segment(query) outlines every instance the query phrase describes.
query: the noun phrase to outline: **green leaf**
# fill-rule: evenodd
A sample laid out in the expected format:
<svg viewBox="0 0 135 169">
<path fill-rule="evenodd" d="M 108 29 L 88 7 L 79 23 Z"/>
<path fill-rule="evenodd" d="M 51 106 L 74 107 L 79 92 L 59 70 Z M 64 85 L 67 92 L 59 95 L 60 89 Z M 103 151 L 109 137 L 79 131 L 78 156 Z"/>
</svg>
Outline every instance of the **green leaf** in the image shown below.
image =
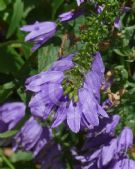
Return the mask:
<svg viewBox="0 0 135 169">
<path fill-rule="evenodd" d="M 38 53 L 38 71 L 40 72 L 47 69 L 49 67 L 50 67 L 53 62 L 57 59 L 58 51 L 58 47 L 57 47 L 52 44 L 51 45 L 41 48 Z"/>
<path fill-rule="evenodd" d="M 0 56 L 0 71 L 1 73 L 14 74 L 14 76 L 21 67 L 24 63 L 23 59 L 20 56 L 16 51 L 15 49 L 9 46 L 7 47 L 1 48 L 0 51 L 1 49 Z"/>
<path fill-rule="evenodd" d="M 14 33 L 20 22 L 22 18 L 23 14 L 24 5 L 22 1 L 20 0 L 16 0 L 16 1 L 13 8 L 13 13 L 9 27 L 7 35 L 7 39 L 8 38 Z"/>
<path fill-rule="evenodd" d="M 23 102 L 26 102 L 26 92 L 24 92 L 24 90 L 21 86 L 17 91 L 18 94 Z"/>
<path fill-rule="evenodd" d="M 132 50 L 128 48 L 122 48 L 120 49 L 114 49 L 114 52 L 119 55 L 122 56 L 127 56 L 132 55 Z"/>
<path fill-rule="evenodd" d="M 14 136 L 17 132 L 17 130 L 9 130 L 9 131 L 2 133 L 0 133 L 0 137 L 1 139 L 4 138 L 2 139 L 7 138 Z"/>
<path fill-rule="evenodd" d="M 23 16 L 24 18 L 28 16 L 28 15 L 35 7 L 33 4 L 32 6 L 28 6 L 23 13 Z"/>
<path fill-rule="evenodd" d="M 5 4 L 4 0 L 0 0 L 0 11 L 2 11 L 6 9 L 6 2 Z"/>
<path fill-rule="evenodd" d="M 13 82 L 8 82 L 10 83 L 6 83 L 2 85 L 0 85 L 0 103 L 4 101 L 13 93 L 13 89 L 15 86 Z"/>
<path fill-rule="evenodd" d="M 53 20 L 55 16 L 57 11 L 60 7 L 64 1 L 65 0 L 56 0 L 52 2 L 52 9 L 53 7 L 52 14 L 52 15 Z"/>
<path fill-rule="evenodd" d="M 15 163 L 21 161 L 31 161 L 33 158 L 32 153 L 28 152 L 18 151 L 18 152 L 13 154 L 10 158 L 11 162 Z"/>
</svg>

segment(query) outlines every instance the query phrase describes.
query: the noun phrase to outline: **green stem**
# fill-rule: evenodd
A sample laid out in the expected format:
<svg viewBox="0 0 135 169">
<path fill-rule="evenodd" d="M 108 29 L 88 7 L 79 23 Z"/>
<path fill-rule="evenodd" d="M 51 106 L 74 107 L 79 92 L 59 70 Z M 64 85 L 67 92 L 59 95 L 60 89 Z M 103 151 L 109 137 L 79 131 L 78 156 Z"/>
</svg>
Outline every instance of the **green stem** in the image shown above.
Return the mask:
<svg viewBox="0 0 135 169">
<path fill-rule="evenodd" d="M 3 154 L 1 149 L 0 151 L 0 156 L 1 156 L 3 160 L 7 165 L 10 169 L 15 169 L 15 168 L 12 164 L 8 159 L 9 158 L 6 158 Z"/>
<path fill-rule="evenodd" d="M 10 41 L 4 42 L 0 44 L 0 48 L 14 43 L 25 44 L 25 42 L 23 41 L 19 41 L 14 40 Z"/>
</svg>

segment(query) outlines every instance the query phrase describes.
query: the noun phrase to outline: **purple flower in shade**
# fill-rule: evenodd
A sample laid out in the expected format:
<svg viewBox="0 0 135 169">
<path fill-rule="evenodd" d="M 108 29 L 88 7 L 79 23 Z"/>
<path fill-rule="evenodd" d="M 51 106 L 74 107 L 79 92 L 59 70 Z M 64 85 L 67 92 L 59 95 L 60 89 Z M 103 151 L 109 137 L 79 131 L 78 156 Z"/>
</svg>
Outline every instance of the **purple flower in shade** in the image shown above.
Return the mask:
<svg viewBox="0 0 135 169">
<path fill-rule="evenodd" d="M 99 5 L 97 5 L 97 13 L 99 14 L 103 12 L 104 8 L 103 6 Z"/>
<path fill-rule="evenodd" d="M 122 158 L 120 157 L 125 157 L 125 152 L 127 152 L 128 148 L 132 146 L 133 142 L 133 135 L 131 129 L 130 129 L 126 127 L 127 128 L 124 128 L 119 137 L 112 139 L 112 140 L 108 145 L 104 146 L 101 150 L 101 155 L 99 159 L 99 161 L 100 165 L 104 166 L 108 165 L 111 161 L 117 161 L 115 160 Z"/>
<path fill-rule="evenodd" d="M 51 142 L 47 142 L 49 143 L 47 144 L 46 145 L 39 154 L 36 158 L 36 159 L 41 165 L 41 169 L 50 169 L 48 168 L 55 169 L 64 169 L 65 167 L 61 159 L 62 155 L 62 153 L 60 145 L 57 144 L 53 141 L 49 141 Z"/>
<path fill-rule="evenodd" d="M 88 147 L 91 147 L 91 149 L 99 147 L 102 145 L 106 144 L 108 142 L 114 137 L 115 129 L 118 124 L 120 120 L 120 116 L 116 115 L 114 115 L 108 118 L 101 118 L 100 121 L 99 126 L 97 126 L 92 129 L 88 131 L 87 137 L 83 147 L 82 150 L 86 150 L 90 148 Z"/>
<path fill-rule="evenodd" d="M 121 21 L 119 17 L 117 17 L 114 22 L 114 27 L 118 29 L 121 27 Z"/>
<path fill-rule="evenodd" d="M 51 136 L 51 132 L 48 128 L 44 127 L 42 127 L 32 116 L 24 125 L 21 129 L 17 134 L 14 139 L 14 151 L 15 151 L 19 148 L 21 148 L 25 150 L 26 151 L 32 151 L 34 155 L 35 156 L 39 155 L 38 154 L 47 143 L 50 140 Z"/>
<path fill-rule="evenodd" d="M 134 169 L 135 167 L 135 161 L 131 160 L 127 158 L 124 158 L 120 160 L 115 162 L 115 163 L 111 169 Z"/>
<path fill-rule="evenodd" d="M 123 13 L 127 12 L 131 10 L 131 8 L 127 6 L 126 6 L 121 9 Z"/>
<path fill-rule="evenodd" d="M 126 127 L 127 128 L 124 128 L 119 137 L 112 139 L 112 140 L 108 145 L 104 146 L 101 150 L 101 155 L 98 160 L 99 160 L 99 167 L 100 165 L 103 166 L 107 166 L 110 162 L 110 166 L 112 161 L 114 163 L 113 165 L 115 164 L 114 161 L 118 161 L 125 157 L 128 158 L 126 154 L 125 153 L 127 152 L 128 148 L 130 148 L 133 144 L 133 135 L 131 129 L 130 129 Z"/>
<path fill-rule="evenodd" d="M 63 22 L 65 22 L 70 21 L 75 19 L 83 14 L 84 14 L 84 10 L 80 9 L 79 9 L 75 11 L 72 11 L 74 10 L 66 12 L 61 14 L 58 16 L 60 21 Z"/>
<path fill-rule="evenodd" d="M 73 55 L 67 57 L 57 61 L 52 66 L 47 72 L 43 72 L 39 74 L 29 78 L 26 81 L 26 89 L 35 93 L 30 102 L 29 106 L 33 115 L 40 118 L 46 119 L 50 114 L 53 109 L 56 113 L 54 116 L 54 121 L 52 125 L 53 128 L 56 127 L 66 120 L 69 127 L 73 132 L 78 132 L 81 126 L 88 127 L 90 128 L 99 125 L 99 116 L 108 117 L 107 113 L 104 110 L 99 104 L 100 96 L 99 94 L 101 85 L 104 79 L 104 67 L 101 56 L 98 51 L 94 57 L 93 56 L 92 70 L 86 75 L 84 85 L 78 91 L 78 96 L 79 98 L 77 104 L 73 100 L 69 100 L 68 96 L 65 96 L 63 90 L 61 83 L 64 78 L 63 71 L 67 70 L 73 67 L 75 65 L 72 61 Z M 86 102 L 83 101 L 86 100 Z"/>
<path fill-rule="evenodd" d="M 113 136 L 108 133 L 104 133 L 102 132 L 98 134 L 97 134 L 95 130 L 95 134 L 92 137 L 88 138 L 87 142 L 85 144 L 87 143 L 89 146 L 89 152 L 88 150 L 88 146 L 85 145 L 85 152 L 88 151 L 88 153 L 84 155 L 78 156 L 77 153 L 74 155 L 77 160 L 81 161 L 83 168 L 90 169 L 100 169 L 104 168 L 111 169 L 133 169 L 133 166 L 135 166 L 135 162 L 129 159 L 127 153 L 126 155 L 128 148 L 130 148 L 132 146 L 133 142 L 133 136 L 132 132 L 128 127 L 124 128 L 120 135 L 121 136 L 115 137 Z M 116 118 L 115 116 L 115 121 L 113 118 L 113 123 L 110 123 L 110 126 L 111 125 L 118 120 Z M 103 134 L 105 134 L 104 136 L 106 135 L 103 140 Z M 94 138 L 95 136 L 95 140 Z M 88 141 L 89 139 L 89 143 Z"/>
<path fill-rule="evenodd" d="M 21 102 L 15 102 L 11 103 L 7 103 L 1 106 L 0 109 L 0 132 L 3 132 L 14 128 L 20 120 L 24 117 L 25 113 L 25 108 L 26 108 L 24 104 Z"/>
<path fill-rule="evenodd" d="M 25 41 L 29 41 L 33 43 L 34 45 L 32 49 L 33 53 L 36 50 L 42 45 L 55 35 L 56 30 L 56 26 L 57 27 L 55 22 L 36 22 L 32 25 L 27 25 L 20 28 L 20 30 L 24 31 L 25 32 L 31 32 L 25 37 Z"/>
<path fill-rule="evenodd" d="M 77 1 L 77 5 L 80 6 L 80 4 L 84 2 L 84 0 L 75 0 Z"/>
<path fill-rule="evenodd" d="M 105 109 L 111 108 L 113 105 L 113 104 L 110 99 L 106 99 L 102 104 L 102 107 Z"/>
</svg>

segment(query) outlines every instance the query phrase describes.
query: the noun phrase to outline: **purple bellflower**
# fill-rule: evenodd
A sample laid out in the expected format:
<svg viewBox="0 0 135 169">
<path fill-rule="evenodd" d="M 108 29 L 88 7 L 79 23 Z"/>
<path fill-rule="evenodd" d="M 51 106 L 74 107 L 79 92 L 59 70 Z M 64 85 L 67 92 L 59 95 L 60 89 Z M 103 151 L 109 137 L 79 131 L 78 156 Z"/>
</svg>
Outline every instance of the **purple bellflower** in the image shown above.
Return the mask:
<svg viewBox="0 0 135 169">
<path fill-rule="evenodd" d="M 7 103 L 1 106 L 0 109 L 0 132 L 2 132 L 13 129 L 24 116 L 25 114 L 25 108 L 26 108 L 24 104 L 21 102 L 13 102 L 11 103 Z"/>
<path fill-rule="evenodd" d="M 73 10 L 63 13 L 58 16 L 60 21 L 63 22 L 65 22 L 70 21 L 75 19 L 83 14 L 84 14 L 84 10 L 80 9 L 76 10 L 75 11 Z"/>
<path fill-rule="evenodd" d="M 90 151 L 84 156 L 77 156 L 77 152 L 75 155 L 75 158 L 83 163 L 82 164 L 82 165 L 84 169 L 105 169 L 103 168 L 112 169 L 133 169 L 135 166 L 135 162 L 129 159 L 128 155 L 126 154 L 129 148 L 132 146 L 133 142 L 133 135 L 131 129 L 125 127 L 121 133 L 118 137 L 115 137 L 109 134 L 105 133 L 102 132 L 98 134 L 95 132 L 96 135 L 94 135 L 88 139 L 86 143 L 85 142 L 85 147 L 83 149 L 88 151 L 88 147 L 89 147 Z M 110 123 L 111 127 L 117 120 L 115 116 L 115 118 L 112 122 L 114 123 Z M 106 137 L 105 136 L 103 140 L 103 134 L 107 134 Z M 86 145 L 87 143 L 88 145 L 87 147 Z M 115 126 L 116 128 L 116 123 Z M 99 136 L 99 140 L 98 138 Z M 88 141 L 89 139 L 89 143 Z"/>
<path fill-rule="evenodd" d="M 56 26 L 57 27 L 55 22 L 35 22 L 35 23 L 31 25 L 27 25 L 20 28 L 20 30 L 21 30 L 25 32 L 31 32 L 25 37 L 25 41 L 28 41 L 33 43 L 34 45 L 32 49 L 33 53 L 35 51 L 42 45 L 55 35 L 56 30 Z"/>
<path fill-rule="evenodd" d="M 104 67 L 101 56 L 98 51 L 94 57 L 93 56 L 92 70 L 86 75 L 84 85 L 78 91 L 78 102 L 74 103 L 74 101 L 69 99 L 66 95 L 65 97 L 64 94 L 61 82 L 64 80 L 64 75 L 63 71 L 70 69 L 74 66 L 72 59 L 73 55 L 71 55 L 54 63 L 52 67 L 46 72 L 42 72 L 39 74 L 29 78 L 26 81 L 26 89 L 33 92 L 34 94 L 29 104 L 32 114 L 36 117 L 47 119 L 50 114 L 52 110 L 55 110 L 56 112 L 52 126 L 54 128 L 56 127 L 66 120 L 69 127 L 73 132 L 79 132 L 81 126 L 87 127 L 91 128 L 91 127 L 99 125 L 99 116 L 108 117 L 107 113 L 104 110 L 99 104 L 100 98 L 99 91 L 100 93 L 100 88 L 104 80 Z M 86 100 L 86 102 L 83 101 Z"/>
<path fill-rule="evenodd" d="M 99 5 L 97 5 L 97 13 L 99 14 L 103 12 L 104 8 L 103 6 Z"/>
<path fill-rule="evenodd" d="M 24 149 L 25 151 L 29 151 L 33 152 L 34 156 L 37 156 L 38 154 L 47 143 L 50 139 L 52 134 L 51 135 L 51 131 L 48 128 L 44 127 L 42 127 L 32 116 L 24 125 L 21 129 L 17 134 L 14 139 L 14 146 L 13 150 L 15 151 L 20 148 Z"/>
<path fill-rule="evenodd" d="M 77 5 L 80 6 L 80 4 L 84 2 L 84 0 L 75 0 L 77 1 Z"/>
<path fill-rule="evenodd" d="M 120 120 L 120 116 L 116 115 L 114 115 L 107 118 L 101 118 L 100 121 L 99 126 L 94 127 L 93 129 L 89 130 L 87 135 L 86 140 L 82 149 L 83 150 L 87 150 L 91 147 L 92 148 L 96 148 L 105 144 L 111 140 L 113 137 L 114 139 L 115 129 L 118 124 Z"/>
<path fill-rule="evenodd" d="M 92 71 L 90 72 L 94 72 L 94 75 L 98 75 L 94 77 L 96 78 L 94 79 L 91 78 L 95 76 L 86 76 L 85 82 L 82 88 L 79 89 L 78 93 L 79 99 L 77 103 L 73 103 L 73 101 L 70 101 L 69 106 L 65 106 L 68 104 L 66 102 L 67 100 L 60 105 L 56 114 L 56 119 L 53 124 L 52 127 L 56 127 L 58 125 L 67 118 L 67 122 L 69 127 L 73 132 L 77 132 L 79 131 L 81 126 L 90 128 L 94 126 L 98 126 L 99 124 L 99 116 L 108 117 L 107 113 L 105 112 L 99 104 L 98 100 L 100 99 L 96 97 L 96 91 L 100 91 L 100 87 L 103 80 L 104 68 L 101 57 L 101 55 L 97 52 L 94 58 L 94 60 L 92 66 Z M 99 80 L 100 85 L 96 85 L 97 81 L 98 78 Z M 89 78 L 89 84 L 87 79 L 87 78 Z M 84 104 L 84 100 L 86 100 L 85 102 Z M 93 83 L 90 82 L 93 81 Z"/>
<path fill-rule="evenodd" d="M 118 29 L 121 27 L 121 21 L 119 17 L 117 17 L 114 22 L 114 27 Z"/>
</svg>

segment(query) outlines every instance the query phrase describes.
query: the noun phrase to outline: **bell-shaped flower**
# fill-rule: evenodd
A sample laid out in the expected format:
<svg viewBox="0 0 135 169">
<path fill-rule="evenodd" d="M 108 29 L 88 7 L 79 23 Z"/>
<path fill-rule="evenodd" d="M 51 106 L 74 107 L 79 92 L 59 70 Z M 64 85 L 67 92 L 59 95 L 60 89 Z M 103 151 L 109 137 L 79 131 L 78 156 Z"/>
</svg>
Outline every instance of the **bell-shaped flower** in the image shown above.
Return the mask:
<svg viewBox="0 0 135 169">
<path fill-rule="evenodd" d="M 13 129 L 24 116 L 25 114 L 26 105 L 25 107 L 24 103 L 20 102 L 13 102 L 11 103 L 6 103 L 0 107 L 0 132 L 3 132 L 7 130 Z"/>
<path fill-rule="evenodd" d="M 99 5 L 97 5 L 97 13 L 99 14 L 103 12 L 104 8 L 103 6 Z"/>
<path fill-rule="evenodd" d="M 20 28 L 20 30 L 24 31 L 25 32 L 31 32 L 25 37 L 25 41 L 28 41 L 33 43 L 34 44 L 32 50 L 34 52 L 36 50 L 42 45 L 55 35 L 56 30 L 56 26 L 57 27 L 55 22 L 37 22 L 39 21 L 35 22 L 35 23 L 31 25 L 27 25 Z"/>
<path fill-rule="evenodd" d="M 80 6 L 80 4 L 84 2 L 84 0 L 75 0 L 77 1 L 77 5 Z"/>
<path fill-rule="evenodd" d="M 25 83 L 26 89 L 33 92 L 37 92 L 41 91 L 42 86 L 44 86 L 51 83 L 55 83 L 60 84 L 64 78 L 64 76 L 63 72 L 59 71 L 45 71 L 47 72 L 42 72 L 27 79 Z"/>
<path fill-rule="evenodd" d="M 39 155 L 38 154 L 47 143 L 48 141 L 51 137 L 51 132 L 48 128 L 44 127 L 42 127 L 32 116 L 24 125 L 21 129 L 17 134 L 14 139 L 14 151 L 20 148 L 21 149 L 23 149 L 27 151 L 32 151 L 34 155 L 35 156 Z"/>
<path fill-rule="evenodd" d="M 73 10 L 66 12 L 63 13 L 58 16 L 58 17 L 61 23 L 62 22 L 67 22 L 75 19 L 80 16 L 84 14 L 84 10 L 82 9 L 76 9 L 78 10 Z"/>
<path fill-rule="evenodd" d="M 121 27 L 121 21 L 119 17 L 117 17 L 114 22 L 114 27 L 118 29 Z"/>
</svg>

